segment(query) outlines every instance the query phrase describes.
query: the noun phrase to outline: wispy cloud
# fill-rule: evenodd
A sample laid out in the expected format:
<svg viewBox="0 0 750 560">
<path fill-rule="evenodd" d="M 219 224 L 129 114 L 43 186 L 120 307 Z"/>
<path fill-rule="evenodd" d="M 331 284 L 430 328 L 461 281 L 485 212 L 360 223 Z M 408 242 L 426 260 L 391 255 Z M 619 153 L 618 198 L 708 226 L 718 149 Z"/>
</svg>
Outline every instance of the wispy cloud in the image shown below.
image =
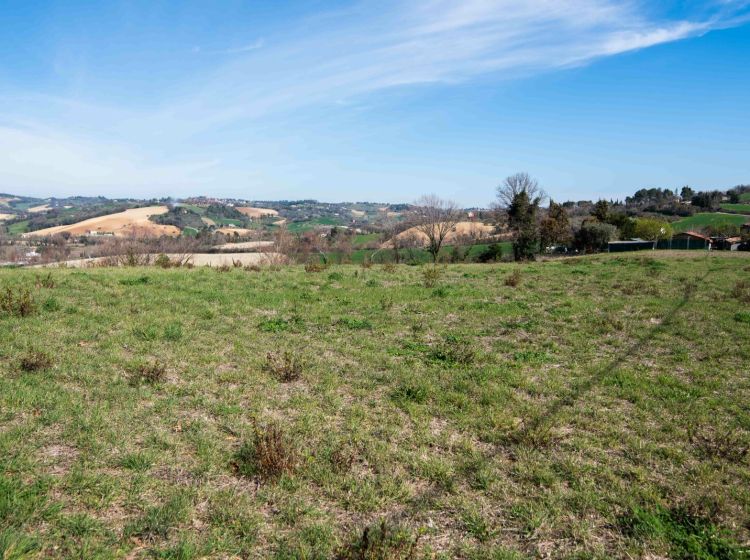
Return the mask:
<svg viewBox="0 0 750 560">
<path fill-rule="evenodd" d="M 389 88 L 466 82 L 486 73 L 508 79 L 592 62 L 598 59 L 700 35 L 712 30 L 746 22 L 749 2 L 725 0 L 705 3 L 699 12 L 667 17 L 655 12 L 653 3 L 632 0 L 393 0 L 365 0 L 351 9 L 290 23 L 286 32 L 219 50 L 193 49 L 203 54 L 226 55 L 213 69 L 183 76 L 176 91 L 181 93 L 154 99 L 137 110 L 121 106 L 70 99 L 51 100 L 41 112 L 33 94 L 18 94 L 26 99 L 0 110 L 0 178 L 0 186 L 63 181 L 71 184 L 82 181 L 103 186 L 122 183 L 193 184 L 197 169 L 210 174 L 222 165 L 210 156 L 211 163 L 186 161 L 179 147 L 225 127 L 246 126 L 250 131 L 255 120 L 298 109 L 362 99 Z M 65 130 L 65 134 L 39 132 L 39 128 Z M 37 130 L 24 129 L 18 122 L 32 123 Z M 144 157 L 143 153 L 159 153 L 160 157 Z"/>
</svg>

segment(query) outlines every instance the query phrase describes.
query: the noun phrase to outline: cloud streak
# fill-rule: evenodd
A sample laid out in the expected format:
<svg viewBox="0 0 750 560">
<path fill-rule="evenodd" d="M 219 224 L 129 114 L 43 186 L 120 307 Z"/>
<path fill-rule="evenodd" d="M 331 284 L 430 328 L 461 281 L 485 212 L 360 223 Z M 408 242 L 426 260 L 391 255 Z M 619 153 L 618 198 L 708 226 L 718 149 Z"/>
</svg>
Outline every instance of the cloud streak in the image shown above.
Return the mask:
<svg viewBox="0 0 750 560">
<path fill-rule="evenodd" d="M 87 184 L 105 187 L 126 184 L 193 185 L 197 175 L 210 182 L 212 172 L 223 165 L 220 152 L 208 157 L 210 165 L 184 155 L 182 145 L 207 143 L 205 152 L 211 154 L 210 142 L 202 140 L 228 128 L 253 130 L 255 122 L 291 112 L 355 100 L 364 100 L 386 89 L 460 83 L 488 74 L 504 80 L 586 64 L 604 58 L 704 34 L 711 30 L 747 22 L 748 2 L 726 0 L 710 4 L 699 13 L 682 14 L 680 18 L 660 16 L 650 4 L 633 0 L 414 0 L 366 1 L 352 9 L 291 23 L 286 31 L 224 50 L 200 50 L 202 54 L 229 55 L 211 70 L 183 76 L 175 93 L 154 99 L 137 110 L 98 99 L 94 90 L 88 99 L 50 99 L 41 113 L 32 92 L 19 92 L 20 101 L 0 111 L 0 187 L 9 188 L 21 184 Z M 225 178 L 226 169 L 212 178 Z M 229 147 L 239 151 L 241 142 Z"/>
</svg>

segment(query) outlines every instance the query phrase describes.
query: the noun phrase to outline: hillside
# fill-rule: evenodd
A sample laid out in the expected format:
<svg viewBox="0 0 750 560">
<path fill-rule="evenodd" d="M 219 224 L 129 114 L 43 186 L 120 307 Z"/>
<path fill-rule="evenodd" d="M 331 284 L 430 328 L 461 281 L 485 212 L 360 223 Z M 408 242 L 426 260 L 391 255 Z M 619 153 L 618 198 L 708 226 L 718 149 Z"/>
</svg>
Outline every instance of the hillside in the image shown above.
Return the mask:
<svg viewBox="0 0 750 560">
<path fill-rule="evenodd" d="M 95 217 L 68 225 L 63 225 L 37 230 L 24 234 L 28 237 L 40 237 L 66 233 L 73 235 L 84 235 L 91 232 L 100 233 L 112 233 L 117 236 L 126 236 L 135 234 L 148 236 L 169 235 L 179 235 L 180 231 L 175 225 L 160 225 L 150 220 L 151 216 L 168 213 L 167 206 L 150 206 L 139 208 L 129 209 L 122 212 Z"/>
<path fill-rule="evenodd" d="M 676 232 L 695 230 L 699 231 L 709 226 L 716 227 L 724 225 L 736 225 L 738 226 L 750 221 L 750 217 L 735 214 L 717 213 L 697 213 L 696 215 L 681 219 L 672 223 L 673 230 Z"/>
<path fill-rule="evenodd" d="M 35 305 L 22 317 L 14 294 L 0 309 L 0 519 L 0 548 L 7 557 L 126 558 L 371 558 L 357 554 L 366 546 L 382 546 L 383 558 L 740 558 L 739 544 L 750 540 L 750 381 L 745 373 L 750 360 L 749 257 L 741 254 L 660 253 L 652 255 L 601 256 L 516 265 L 459 265 L 448 267 L 428 289 L 422 267 L 335 267 L 309 274 L 301 266 L 256 270 L 171 269 L 0 270 L 0 293 L 27 288 Z"/>
</svg>

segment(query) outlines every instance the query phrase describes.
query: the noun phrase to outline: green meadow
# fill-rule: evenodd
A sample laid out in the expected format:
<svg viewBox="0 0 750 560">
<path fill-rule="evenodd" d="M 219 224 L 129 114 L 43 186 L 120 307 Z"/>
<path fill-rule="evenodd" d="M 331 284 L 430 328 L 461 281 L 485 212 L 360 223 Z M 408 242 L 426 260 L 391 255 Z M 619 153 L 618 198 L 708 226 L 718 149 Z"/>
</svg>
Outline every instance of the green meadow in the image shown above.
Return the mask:
<svg viewBox="0 0 750 560">
<path fill-rule="evenodd" d="M 716 227 L 724 225 L 741 225 L 749 221 L 749 217 L 737 214 L 715 213 L 698 213 L 694 215 L 674 222 L 673 221 L 672 226 L 675 232 L 679 232 L 693 230 L 700 230 L 703 228 L 711 226 Z"/>
<path fill-rule="evenodd" d="M 209 269 L 0 269 L 0 558 L 156 558 L 399 559 L 648 558 L 747 559 L 750 539 L 750 258 L 739 254 L 661 252 L 652 254 L 602 255 L 523 264 L 420 266 L 399 265 Z"/>
</svg>

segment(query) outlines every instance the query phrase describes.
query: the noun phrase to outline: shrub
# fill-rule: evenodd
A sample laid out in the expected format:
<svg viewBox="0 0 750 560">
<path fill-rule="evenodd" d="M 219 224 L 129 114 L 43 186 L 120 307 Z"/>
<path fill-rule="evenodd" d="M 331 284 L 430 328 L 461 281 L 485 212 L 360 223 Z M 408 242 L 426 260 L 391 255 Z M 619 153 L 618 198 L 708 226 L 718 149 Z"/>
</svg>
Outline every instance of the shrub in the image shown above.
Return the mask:
<svg viewBox="0 0 750 560">
<path fill-rule="evenodd" d="M 516 269 L 504 279 L 504 285 L 512 287 L 516 287 L 520 284 L 522 277 L 520 270 Z"/>
<path fill-rule="evenodd" d="M 51 356 L 43 351 L 35 350 L 28 350 L 21 358 L 19 364 L 20 369 L 25 372 L 34 372 L 51 368 L 53 364 L 53 360 Z"/>
<path fill-rule="evenodd" d="M 32 314 L 36 309 L 36 303 L 30 291 L 25 288 L 14 289 L 8 286 L 5 291 L 0 296 L 0 312 L 7 315 L 21 317 L 25 317 Z"/>
<path fill-rule="evenodd" d="M 324 271 L 328 267 L 322 263 L 310 262 L 306 263 L 304 268 L 306 273 L 319 273 Z"/>
<path fill-rule="evenodd" d="M 55 286 L 55 282 L 52 276 L 51 272 L 47 272 L 47 274 L 41 276 L 36 274 L 36 279 L 35 284 L 37 288 L 41 288 L 41 287 L 49 289 L 53 289 Z"/>
<path fill-rule="evenodd" d="M 234 465 L 239 474 L 245 476 L 257 476 L 263 479 L 271 480 L 276 479 L 285 474 L 290 475 L 295 471 L 298 460 L 297 454 L 293 443 L 278 424 L 273 421 L 264 426 L 254 425 L 252 437 L 250 441 L 243 444 L 235 455 Z"/>
<path fill-rule="evenodd" d="M 381 520 L 378 524 L 366 528 L 350 543 L 341 548 L 336 554 L 336 560 L 412 560 L 416 558 L 417 547 L 419 538 L 404 527 L 389 523 L 385 520 Z"/>
<path fill-rule="evenodd" d="M 501 261 L 503 254 L 501 245 L 497 243 L 494 243 L 489 245 L 486 249 L 477 256 L 477 261 L 483 263 Z"/>
<path fill-rule="evenodd" d="M 425 266 L 422 272 L 423 280 L 423 284 L 425 288 L 432 288 L 436 286 L 442 275 L 443 270 L 434 265 L 430 266 Z"/>
<path fill-rule="evenodd" d="M 281 382 L 290 382 L 298 380 L 301 376 L 303 365 L 302 361 L 299 357 L 288 351 L 283 352 L 271 352 L 267 353 L 264 369 L 269 372 Z"/>
<path fill-rule="evenodd" d="M 169 257 L 166 254 L 162 253 L 155 259 L 154 264 L 155 265 L 161 268 L 167 269 L 173 266 L 173 264 Z"/>
<path fill-rule="evenodd" d="M 144 363 L 139 363 L 132 368 L 131 380 L 132 384 L 141 384 L 139 383 L 155 384 L 163 381 L 166 375 L 166 366 L 158 360 Z"/>
</svg>

